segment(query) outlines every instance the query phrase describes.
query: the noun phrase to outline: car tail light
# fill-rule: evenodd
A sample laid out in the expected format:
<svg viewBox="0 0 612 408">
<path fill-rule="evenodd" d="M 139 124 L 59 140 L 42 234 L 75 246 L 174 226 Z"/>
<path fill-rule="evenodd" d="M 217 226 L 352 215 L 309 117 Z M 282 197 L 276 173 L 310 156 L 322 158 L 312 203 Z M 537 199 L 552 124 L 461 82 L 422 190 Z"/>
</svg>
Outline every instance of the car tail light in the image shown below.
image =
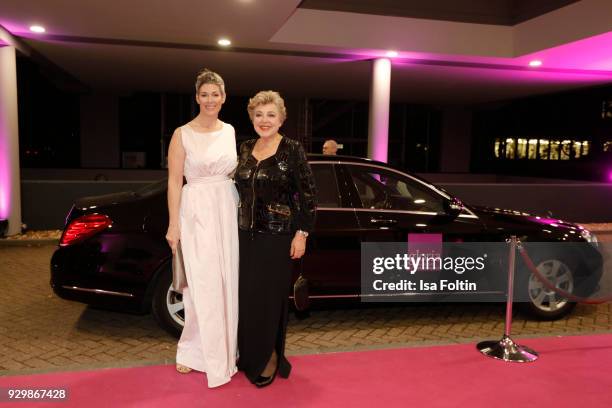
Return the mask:
<svg viewBox="0 0 612 408">
<path fill-rule="evenodd" d="M 111 226 L 112 222 L 108 216 L 100 214 L 89 214 L 77 218 L 71 221 L 65 230 L 60 241 L 60 246 L 67 246 L 83 240 L 94 235 L 99 232 Z"/>
</svg>

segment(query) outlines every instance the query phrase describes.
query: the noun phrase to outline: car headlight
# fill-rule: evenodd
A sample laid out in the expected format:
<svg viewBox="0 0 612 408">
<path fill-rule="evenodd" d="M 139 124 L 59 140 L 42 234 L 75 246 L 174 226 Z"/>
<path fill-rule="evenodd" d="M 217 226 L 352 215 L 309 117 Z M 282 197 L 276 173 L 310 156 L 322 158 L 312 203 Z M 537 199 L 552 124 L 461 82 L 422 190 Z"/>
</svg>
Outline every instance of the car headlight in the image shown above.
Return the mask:
<svg viewBox="0 0 612 408">
<path fill-rule="evenodd" d="M 583 239 L 584 239 L 588 242 L 597 247 L 598 245 L 598 240 L 595 234 L 591 233 L 589 230 L 585 229 L 584 228 L 581 232 L 581 235 Z"/>
</svg>

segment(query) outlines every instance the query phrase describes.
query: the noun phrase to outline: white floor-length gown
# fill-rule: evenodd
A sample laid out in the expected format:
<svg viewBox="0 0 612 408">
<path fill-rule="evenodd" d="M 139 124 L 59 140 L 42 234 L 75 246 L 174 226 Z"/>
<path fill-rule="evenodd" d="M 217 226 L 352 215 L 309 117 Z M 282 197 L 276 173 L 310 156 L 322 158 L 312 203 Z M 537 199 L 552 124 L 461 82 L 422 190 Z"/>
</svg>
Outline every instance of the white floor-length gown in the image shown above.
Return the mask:
<svg viewBox="0 0 612 408">
<path fill-rule="evenodd" d="M 185 366 L 206 373 L 209 387 L 215 387 L 227 383 L 236 372 L 238 305 L 238 240 L 237 215 L 238 195 L 231 176 L 237 164 L 237 158 L 234 127 L 224 122 L 221 130 L 207 133 L 197 132 L 188 125 L 181 127 L 181 140 L 186 153 L 184 171 L 187 182 L 182 191 L 180 205 L 180 241 L 188 287 L 183 290 L 183 300 L 185 308 L 185 326 L 178 344 L 176 362 Z"/>
</svg>

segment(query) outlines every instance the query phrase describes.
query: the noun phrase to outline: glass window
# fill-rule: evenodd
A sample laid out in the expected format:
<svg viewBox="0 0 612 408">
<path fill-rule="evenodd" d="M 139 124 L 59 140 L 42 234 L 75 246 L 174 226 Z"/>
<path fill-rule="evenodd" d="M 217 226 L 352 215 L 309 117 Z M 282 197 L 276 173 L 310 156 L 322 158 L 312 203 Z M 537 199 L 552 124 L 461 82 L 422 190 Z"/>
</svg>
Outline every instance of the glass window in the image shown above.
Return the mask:
<svg viewBox="0 0 612 408">
<path fill-rule="evenodd" d="M 517 155 L 516 155 L 518 159 L 525 159 L 527 154 L 527 139 L 518 138 L 517 153 Z"/>
<path fill-rule="evenodd" d="M 568 160 L 570 159 L 571 149 L 571 141 L 569 140 L 563 140 L 561 144 L 560 157 L 561 160 Z"/>
<path fill-rule="evenodd" d="M 349 166 L 351 176 L 362 203 L 362 208 L 377 209 L 404 210 L 409 211 L 444 212 L 444 198 L 420 183 L 412 179 L 393 172 L 367 166 Z"/>
<path fill-rule="evenodd" d="M 537 146 L 538 142 L 537 139 L 529 139 L 528 144 L 528 150 L 527 157 L 529 160 L 533 160 L 537 158 L 536 156 Z"/>
<path fill-rule="evenodd" d="M 311 165 L 314 175 L 317 192 L 317 207 L 327 207 L 336 208 L 341 207 L 341 201 L 334 169 L 332 164 L 319 164 L 315 163 Z"/>
<path fill-rule="evenodd" d="M 514 139 L 510 138 L 506 139 L 506 158 L 509 159 L 514 159 L 515 157 L 516 144 Z"/>
<path fill-rule="evenodd" d="M 573 157 L 576 158 L 580 158 L 581 156 L 581 149 L 582 143 L 578 141 L 574 141 L 573 144 Z"/>
<path fill-rule="evenodd" d="M 569 160 L 578 159 L 589 154 L 591 141 L 585 140 L 556 140 L 544 139 L 510 138 L 504 139 L 496 138 L 494 146 L 494 156 L 497 158 L 508 159 L 549 160 Z M 603 145 L 604 152 L 608 151 L 612 151 L 612 141 L 606 141 Z"/>
<path fill-rule="evenodd" d="M 560 146 L 560 142 L 557 140 L 552 140 L 550 146 L 550 159 L 553 160 L 558 160 L 559 158 Z"/>
<path fill-rule="evenodd" d="M 539 155 L 540 159 L 547 160 L 548 160 L 549 156 L 550 145 L 548 140 L 546 139 L 540 139 L 539 142 Z"/>
</svg>

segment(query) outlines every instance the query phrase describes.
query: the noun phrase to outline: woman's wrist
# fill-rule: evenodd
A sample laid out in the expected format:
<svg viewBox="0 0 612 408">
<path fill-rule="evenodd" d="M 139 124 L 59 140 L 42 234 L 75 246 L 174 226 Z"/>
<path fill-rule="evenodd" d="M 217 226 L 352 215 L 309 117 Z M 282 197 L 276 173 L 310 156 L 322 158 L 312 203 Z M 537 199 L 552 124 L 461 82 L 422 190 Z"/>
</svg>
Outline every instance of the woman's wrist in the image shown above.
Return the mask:
<svg viewBox="0 0 612 408">
<path fill-rule="evenodd" d="M 303 237 L 305 240 L 309 235 L 310 234 L 306 231 L 301 230 L 297 230 L 296 233 L 296 237 L 299 236 Z"/>
</svg>

